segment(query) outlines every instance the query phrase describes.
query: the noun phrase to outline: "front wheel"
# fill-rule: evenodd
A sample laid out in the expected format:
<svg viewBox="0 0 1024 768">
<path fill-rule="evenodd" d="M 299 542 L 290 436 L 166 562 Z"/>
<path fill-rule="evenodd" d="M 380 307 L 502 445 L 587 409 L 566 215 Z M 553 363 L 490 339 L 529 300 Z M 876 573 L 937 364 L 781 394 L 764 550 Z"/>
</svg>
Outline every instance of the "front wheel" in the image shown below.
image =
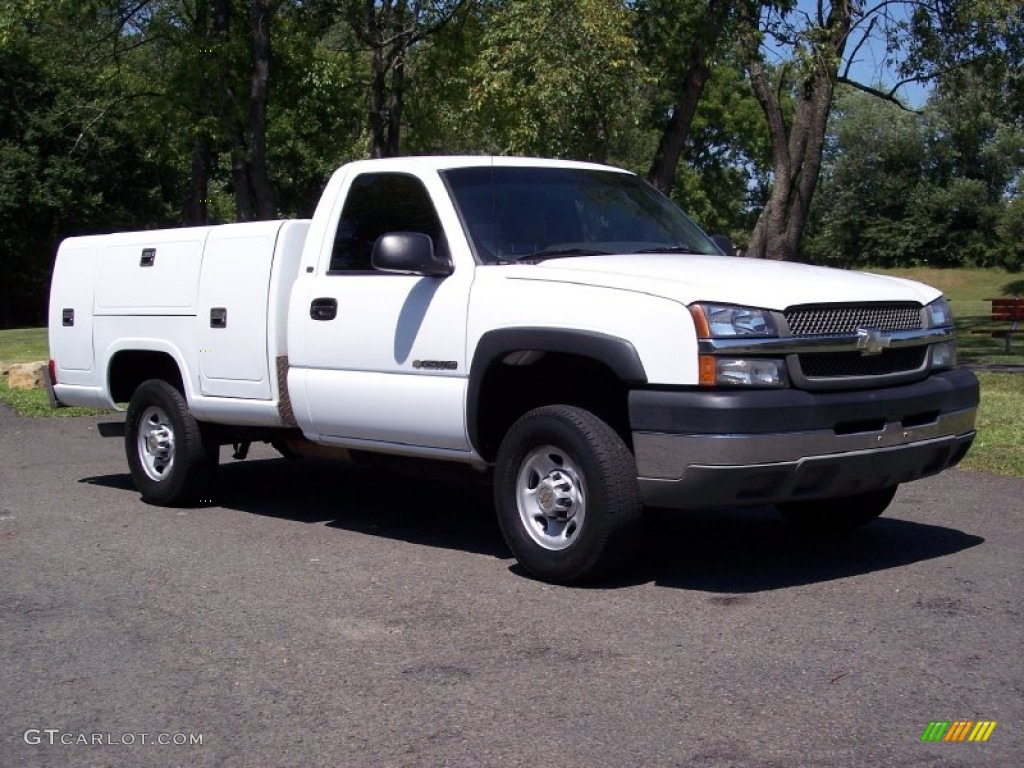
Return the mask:
<svg viewBox="0 0 1024 768">
<path fill-rule="evenodd" d="M 514 423 L 500 446 L 495 471 L 495 502 L 501 531 L 514 556 L 525 569 L 538 578 L 555 583 L 576 583 L 602 575 L 625 562 L 637 547 L 642 511 L 634 458 L 620 436 L 596 415 L 575 406 L 555 405 L 532 410 Z"/>
<path fill-rule="evenodd" d="M 206 438 L 201 427 L 189 410 L 184 395 L 164 380 L 152 379 L 144 382 L 133 393 L 127 412 L 125 442 L 128 465 L 135 485 L 147 502 L 165 506 L 187 505 L 209 499 L 217 467 L 219 448 L 217 443 Z"/>
<path fill-rule="evenodd" d="M 846 497 L 820 500 L 783 503 L 775 505 L 779 512 L 789 521 L 808 531 L 827 533 L 847 531 L 863 526 L 879 517 L 889 506 L 896 493 L 898 485 Z"/>
</svg>

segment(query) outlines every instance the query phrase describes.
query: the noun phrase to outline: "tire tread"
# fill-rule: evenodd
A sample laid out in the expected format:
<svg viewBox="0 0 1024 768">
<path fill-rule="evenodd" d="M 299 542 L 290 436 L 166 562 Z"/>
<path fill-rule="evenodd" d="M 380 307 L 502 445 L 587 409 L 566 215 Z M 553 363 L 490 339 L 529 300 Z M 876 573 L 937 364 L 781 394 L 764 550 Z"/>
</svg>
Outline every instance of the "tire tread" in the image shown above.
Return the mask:
<svg viewBox="0 0 1024 768">
<path fill-rule="evenodd" d="M 215 480 L 218 458 L 219 446 L 206 435 L 202 426 L 193 416 L 183 395 L 178 389 L 162 379 L 150 379 L 143 382 L 133 393 L 126 416 L 125 445 L 129 467 L 134 483 L 145 501 L 162 506 L 192 506 L 209 498 Z M 139 416 L 150 404 L 164 408 L 173 424 L 175 435 L 175 464 L 170 478 L 157 482 L 147 476 L 138 457 L 137 437 Z"/>
<path fill-rule="evenodd" d="M 548 405 L 532 410 L 520 418 L 509 431 L 499 451 L 496 473 L 495 492 L 502 532 L 508 545 L 524 568 L 540 578 L 554 583 L 573 584 L 594 580 L 619 568 L 632 556 L 639 542 L 642 508 L 633 455 L 620 436 L 606 423 L 590 411 L 572 405 Z M 528 438 L 535 432 L 543 433 L 559 430 L 551 424 L 558 424 L 574 432 L 586 446 L 597 471 L 587 475 L 587 490 L 592 498 L 601 497 L 603 510 L 588 503 L 588 517 L 584 525 L 590 528 L 586 554 L 560 558 L 544 551 L 524 539 L 514 499 L 507 498 L 509 481 L 513 484 L 518 472 L 518 460 L 525 451 Z M 509 503 L 513 509 L 502 509 Z M 602 520 L 593 519 L 601 513 Z"/>
</svg>

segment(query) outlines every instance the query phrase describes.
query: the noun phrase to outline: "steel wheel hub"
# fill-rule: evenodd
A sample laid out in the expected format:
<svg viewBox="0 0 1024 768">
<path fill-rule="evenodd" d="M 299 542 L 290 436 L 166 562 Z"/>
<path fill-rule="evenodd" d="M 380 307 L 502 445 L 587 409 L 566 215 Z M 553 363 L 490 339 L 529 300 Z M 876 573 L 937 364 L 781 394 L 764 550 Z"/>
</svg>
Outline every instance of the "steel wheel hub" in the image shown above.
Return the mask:
<svg viewBox="0 0 1024 768">
<path fill-rule="evenodd" d="M 154 481 L 161 481 L 166 478 L 173 465 L 175 453 L 175 437 L 170 420 L 162 409 L 156 406 L 149 406 L 143 413 L 140 421 L 137 441 L 138 453 L 142 466 L 147 476 Z"/>
<path fill-rule="evenodd" d="M 581 474 L 574 462 L 565 452 L 552 446 L 544 446 L 531 451 L 522 462 L 517 482 L 517 505 L 524 528 L 533 541 L 546 549 L 553 550 L 565 549 L 577 539 L 582 529 L 586 511 L 584 485 Z"/>
</svg>

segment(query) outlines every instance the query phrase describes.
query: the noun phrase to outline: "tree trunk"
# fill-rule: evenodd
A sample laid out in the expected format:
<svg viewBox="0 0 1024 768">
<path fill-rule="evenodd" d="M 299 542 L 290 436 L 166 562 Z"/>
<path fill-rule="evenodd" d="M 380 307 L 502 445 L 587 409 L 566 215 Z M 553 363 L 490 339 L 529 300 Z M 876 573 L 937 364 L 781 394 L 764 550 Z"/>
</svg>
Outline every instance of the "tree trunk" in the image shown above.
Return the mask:
<svg viewBox="0 0 1024 768">
<path fill-rule="evenodd" d="M 384 113 L 387 90 L 387 66 L 384 55 L 384 30 L 389 28 L 386 22 L 391 9 L 391 2 L 384 2 L 378 12 L 375 0 L 365 0 L 365 5 L 363 22 L 364 28 L 356 32 L 371 49 L 371 76 L 368 108 L 369 152 L 371 158 L 385 157 L 386 145 Z"/>
<path fill-rule="evenodd" d="M 752 257 L 793 260 L 797 255 L 820 172 L 826 131 L 839 65 L 851 25 L 851 9 L 847 3 L 836 3 L 832 7 L 810 70 L 804 72 L 799 85 L 792 125 L 786 126 L 777 92 L 769 81 L 768 72 L 758 49 L 759 41 L 756 16 L 748 11 L 742 14 L 741 48 L 755 95 L 766 116 L 771 142 L 774 181 L 770 197 L 755 226 L 747 254 Z"/>
<path fill-rule="evenodd" d="M 193 141 L 191 173 L 188 196 L 183 213 L 183 221 L 186 226 L 201 226 L 207 224 L 209 220 L 209 174 L 212 163 L 212 147 L 209 137 L 205 135 L 199 135 Z"/>
<path fill-rule="evenodd" d="M 467 0 L 427 3 L 404 0 L 350 0 L 342 5 L 349 11 L 346 15 L 353 33 L 370 54 L 370 82 L 367 106 L 368 149 L 371 158 L 395 156 L 400 152 L 401 127 L 406 75 L 406 55 L 414 45 L 445 27 L 466 4 Z M 424 27 L 424 22 L 432 20 L 432 25 Z"/>
<path fill-rule="evenodd" d="M 240 106 L 230 83 L 227 88 L 229 98 L 226 106 L 227 126 L 231 140 L 231 173 L 237 219 L 243 221 L 274 218 L 276 214 L 273 191 L 269 180 L 266 145 L 267 113 L 270 74 L 271 40 L 270 24 L 278 5 L 277 0 L 252 0 L 249 5 L 247 29 L 251 63 L 247 104 L 247 109 L 239 116 Z"/>
<path fill-rule="evenodd" d="M 387 133 L 387 140 L 385 150 L 385 157 L 395 157 L 399 155 L 402 111 L 403 107 L 405 66 L 403 54 L 398 54 L 392 68 L 392 79 L 389 99 Z"/>
<path fill-rule="evenodd" d="M 686 72 L 681 83 L 676 84 L 672 112 L 661 136 L 648 176 L 648 181 L 665 194 L 669 194 L 675 183 L 678 166 L 690 134 L 693 119 L 710 73 L 709 62 L 714 54 L 729 10 L 729 4 L 720 0 L 710 0 L 704 15 L 702 25 L 692 44 Z"/>
<path fill-rule="evenodd" d="M 380 158 L 385 156 L 386 148 L 384 114 L 384 105 L 386 94 L 386 68 L 384 62 L 383 50 L 379 48 L 374 48 L 371 57 L 371 79 L 369 99 L 368 121 L 369 133 L 369 153 L 371 158 Z"/>
<path fill-rule="evenodd" d="M 214 154 L 212 138 L 206 128 L 200 128 L 193 139 L 190 181 L 183 209 L 183 223 L 187 226 L 202 226 L 209 222 L 209 179 Z M 209 0 L 196 0 L 193 33 L 201 56 L 215 62 L 210 52 L 215 41 L 219 42 L 226 34 L 229 21 L 225 12 L 226 0 L 220 0 L 215 4 Z M 215 66 L 208 66 L 203 68 L 203 76 L 198 87 L 198 102 L 194 120 L 200 124 L 205 115 L 217 112 L 215 105 L 217 90 L 213 84 L 219 74 Z"/>
<path fill-rule="evenodd" d="M 234 193 L 237 220 L 241 222 L 251 221 L 255 219 L 251 181 L 249 172 L 248 153 L 244 125 L 236 120 L 233 127 L 232 136 L 231 165 L 231 174 Z"/>
<path fill-rule="evenodd" d="M 270 73 L 271 41 L 270 23 L 276 8 L 276 3 L 270 3 L 265 0 L 253 0 L 249 13 L 252 59 L 252 73 L 250 81 L 248 171 L 255 216 L 260 219 L 273 219 L 276 215 L 273 191 L 268 178 L 266 149 L 267 110 Z"/>
</svg>

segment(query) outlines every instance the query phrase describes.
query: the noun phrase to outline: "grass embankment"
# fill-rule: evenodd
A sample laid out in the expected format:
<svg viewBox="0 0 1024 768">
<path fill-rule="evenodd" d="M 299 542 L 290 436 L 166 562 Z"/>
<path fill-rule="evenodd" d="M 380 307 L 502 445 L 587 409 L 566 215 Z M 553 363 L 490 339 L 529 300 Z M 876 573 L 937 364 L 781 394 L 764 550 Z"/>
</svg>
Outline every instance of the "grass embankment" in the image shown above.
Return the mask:
<svg viewBox="0 0 1024 768">
<path fill-rule="evenodd" d="M 1024 383 L 1024 374 L 1008 374 L 978 373 L 981 384 L 981 403 L 978 420 L 978 435 L 970 451 L 960 466 L 965 469 L 1024 477 Z"/>
<path fill-rule="evenodd" d="M 951 300 L 958 326 L 960 359 L 963 363 L 1024 365 L 1024 338 L 1014 338 L 1011 356 L 1004 353 L 1002 339 L 969 332 L 973 329 L 989 327 L 989 305 L 984 299 L 1006 295 L 1024 294 L 1024 277 L 996 269 L 955 269 L 911 268 L 907 269 L 877 269 L 873 271 L 919 280 L 939 288 Z M 1004 374 L 981 372 L 980 377 L 982 398 L 978 427 L 978 438 L 961 466 L 966 469 L 1024 476 L 1024 374 Z M 20 329 L 0 332 L 0 361 L 11 363 L 48 359 L 46 329 Z M 66 408 L 54 411 L 49 408 L 45 393 L 41 391 L 8 390 L 6 379 L 0 386 L 0 399 L 10 405 L 20 414 L 31 416 L 73 416 L 104 412 L 88 409 Z"/>
<path fill-rule="evenodd" d="M 9 389 L 6 375 L 0 385 L 0 400 L 8 405 L 21 415 L 35 417 L 54 417 L 67 418 L 85 415 L 99 415 L 107 411 L 85 408 L 69 408 L 51 409 L 45 391 L 41 390 Z M 44 360 L 48 360 L 48 349 L 47 330 L 43 329 L 17 329 L 0 331 L 0 363 L 11 364 Z"/>
</svg>

